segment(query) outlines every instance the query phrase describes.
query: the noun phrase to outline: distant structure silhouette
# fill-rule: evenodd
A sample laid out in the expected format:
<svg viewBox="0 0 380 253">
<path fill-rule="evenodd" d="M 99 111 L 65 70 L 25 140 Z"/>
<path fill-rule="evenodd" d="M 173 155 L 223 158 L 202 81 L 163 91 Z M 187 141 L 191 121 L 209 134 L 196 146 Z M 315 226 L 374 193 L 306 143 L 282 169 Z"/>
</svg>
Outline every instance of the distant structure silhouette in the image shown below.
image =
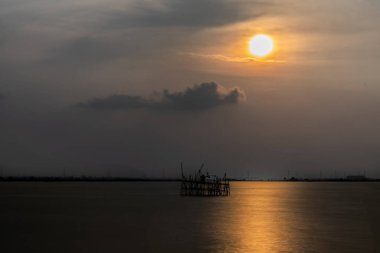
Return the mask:
<svg viewBox="0 0 380 253">
<path fill-rule="evenodd" d="M 181 172 L 182 176 L 181 183 L 181 189 L 180 194 L 183 196 L 205 196 L 209 197 L 216 196 L 230 196 L 230 185 L 225 172 L 223 178 L 218 177 L 215 175 L 209 175 L 209 172 L 203 173 L 202 170 L 205 164 L 202 164 L 199 170 L 193 175 L 185 176 L 183 172 L 183 166 L 181 162 Z"/>
<path fill-rule="evenodd" d="M 345 178 L 349 181 L 365 181 L 367 179 L 365 175 L 349 175 Z"/>
</svg>

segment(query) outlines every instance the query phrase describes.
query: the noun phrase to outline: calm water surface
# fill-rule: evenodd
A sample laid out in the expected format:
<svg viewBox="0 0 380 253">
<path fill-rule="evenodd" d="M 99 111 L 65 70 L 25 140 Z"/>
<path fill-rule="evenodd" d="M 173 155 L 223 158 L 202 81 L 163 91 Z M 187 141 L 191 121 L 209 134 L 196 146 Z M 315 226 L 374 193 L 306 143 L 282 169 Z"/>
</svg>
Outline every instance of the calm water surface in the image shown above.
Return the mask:
<svg viewBox="0 0 380 253">
<path fill-rule="evenodd" d="M 232 182 L 231 197 L 213 198 L 179 197 L 179 183 L 125 182 L 112 183 L 108 182 L 22 183 L 0 183 L 0 232 L 1 252 L 179 252 L 231 252 L 235 253 L 262 252 L 380 252 L 380 183 L 333 183 L 269 182 Z"/>
</svg>

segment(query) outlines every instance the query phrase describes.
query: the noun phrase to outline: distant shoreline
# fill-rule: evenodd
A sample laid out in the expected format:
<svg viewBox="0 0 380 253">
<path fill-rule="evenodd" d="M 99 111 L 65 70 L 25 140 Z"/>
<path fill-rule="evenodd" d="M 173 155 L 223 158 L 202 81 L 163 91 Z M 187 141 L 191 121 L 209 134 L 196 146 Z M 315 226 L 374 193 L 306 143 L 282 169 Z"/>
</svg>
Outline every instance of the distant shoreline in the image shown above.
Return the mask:
<svg viewBox="0 0 380 253">
<path fill-rule="evenodd" d="M 7 177 L 0 177 L 0 182 L 178 182 L 182 180 L 178 178 L 139 178 L 117 177 L 89 177 L 85 176 L 81 177 L 36 177 L 32 176 L 28 177 L 11 176 Z M 380 179 L 367 178 L 363 179 L 349 179 L 343 178 L 321 179 L 299 179 L 295 178 L 279 180 L 271 179 L 266 179 L 261 180 L 257 179 L 256 180 L 244 179 L 237 179 L 231 178 L 230 181 L 241 182 L 380 182 Z"/>
<path fill-rule="evenodd" d="M 56 182 L 118 182 L 141 181 L 150 181 L 154 182 L 171 181 L 180 181 L 180 179 L 164 178 L 139 178 L 117 177 L 90 177 L 86 176 L 80 177 L 36 177 L 32 176 L 28 177 L 19 177 L 11 176 L 9 177 L 0 177 L 0 182 Z"/>
</svg>

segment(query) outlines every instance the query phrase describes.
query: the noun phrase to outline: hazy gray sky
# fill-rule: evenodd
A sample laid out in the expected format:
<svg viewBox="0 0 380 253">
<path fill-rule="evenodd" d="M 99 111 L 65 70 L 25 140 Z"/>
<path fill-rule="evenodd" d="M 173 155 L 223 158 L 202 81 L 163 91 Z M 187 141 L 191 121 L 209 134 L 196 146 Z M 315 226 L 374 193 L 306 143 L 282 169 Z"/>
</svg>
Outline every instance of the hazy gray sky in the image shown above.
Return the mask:
<svg viewBox="0 0 380 253">
<path fill-rule="evenodd" d="M 226 171 L 232 176 L 284 177 L 289 169 L 292 175 L 305 176 L 333 175 L 358 174 L 365 170 L 368 176 L 380 177 L 380 32 L 380 2 L 373 0 L 324 0 L 318 1 L 272 0 L 264 1 L 228 0 L 61 0 L 0 0 L 0 163 L 6 175 L 61 175 L 64 168 L 69 175 L 104 175 L 108 169 L 116 176 L 176 176 L 179 171 L 179 164 L 182 160 L 190 171 L 204 162 L 209 171 L 219 173 Z M 247 50 L 249 38 L 258 33 L 270 34 L 275 43 L 275 52 L 261 60 L 253 59 Z"/>
</svg>

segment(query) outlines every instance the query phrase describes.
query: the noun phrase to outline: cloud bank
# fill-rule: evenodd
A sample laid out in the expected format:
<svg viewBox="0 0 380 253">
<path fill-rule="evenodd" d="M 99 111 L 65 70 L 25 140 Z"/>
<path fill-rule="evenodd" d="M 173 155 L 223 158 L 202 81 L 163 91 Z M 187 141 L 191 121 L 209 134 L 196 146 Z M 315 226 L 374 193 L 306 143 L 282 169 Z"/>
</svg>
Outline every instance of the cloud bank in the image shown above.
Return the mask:
<svg viewBox="0 0 380 253">
<path fill-rule="evenodd" d="M 114 11 L 111 16 L 112 23 L 118 25 L 122 24 L 130 26 L 147 27 L 217 27 L 231 24 L 262 16 L 265 7 L 270 4 L 257 1 L 250 1 L 210 0 L 197 0 L 189 1 L 166 0 L 162 1 L 158 1 L 154 4 L 147 5 L 144 1 L 135 2 L 129 10 Z"/>
<path fill-rule="evenodd" d="M 91 99 L 84 103 L 79 104 L 80 107 L 99 109 L 126 110 L 145 108 L 155 110 L 170 110 L 193 111 L 200 111 L 224 105 L 230 105 L 239 103 L 240 100 L 244 98 L 244 93 L 238 88 L 227 89 L 220 85 L 214 82 L 206 82 L 188 88 L 184 91 L 180 92 L 170 92 L 168 89 L 156 94 L 153 98 L 144 98 L 140 96 L 122 95 L 113 95 L 103 98 L 97 98 Z"/>
</svg>

